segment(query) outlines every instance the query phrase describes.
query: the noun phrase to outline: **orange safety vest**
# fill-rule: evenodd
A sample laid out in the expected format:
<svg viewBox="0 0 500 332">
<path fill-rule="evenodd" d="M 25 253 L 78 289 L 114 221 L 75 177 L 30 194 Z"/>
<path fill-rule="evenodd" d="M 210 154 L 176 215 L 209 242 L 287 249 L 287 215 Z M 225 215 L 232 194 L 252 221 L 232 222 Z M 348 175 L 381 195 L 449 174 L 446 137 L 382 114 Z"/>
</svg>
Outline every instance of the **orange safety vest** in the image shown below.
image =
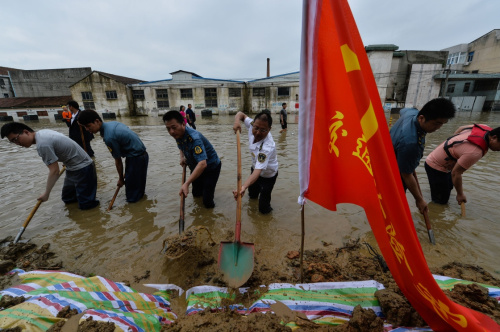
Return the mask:
<svg viewBox="0 0 500 332">
<path fill-rule="evenodd" d="M 72 117 L 72 115 L 70 111 L 63 111 L 62 114 L 63 119 L 66 120 L 70 120 Z"/>
<path fill-rule="evenodd" d="M 462 142 L 467 141 L 480 147 L 482 151 L 484 156 L 488 150 L 488 140 L 487 135 L 492 129 L 490 126 L 474 124 L 472 127 L 466 128 L 463 130 L 471 130 L 470 134 L 465 140 L 459 141 L 455 141 L 450 144 L 448 143 L 450 139 L 456 136 L 462 134 L 460 133 L 450 137 L 445 141 L 444 148 L 445 151 L 448 156 L 447 160 L 452 160 L 457 161 L 450 153 L 449 148 L 457 144 L 464 143 Z"/>
</svg>

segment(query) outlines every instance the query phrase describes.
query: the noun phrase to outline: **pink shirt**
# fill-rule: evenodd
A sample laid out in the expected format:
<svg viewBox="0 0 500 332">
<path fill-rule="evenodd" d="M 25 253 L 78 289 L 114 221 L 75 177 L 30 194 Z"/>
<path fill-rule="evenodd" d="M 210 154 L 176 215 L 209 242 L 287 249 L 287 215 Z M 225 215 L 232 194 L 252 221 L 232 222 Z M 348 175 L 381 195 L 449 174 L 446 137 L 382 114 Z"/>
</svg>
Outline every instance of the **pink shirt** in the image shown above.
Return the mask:
<svg viewBox="0 0 500 332">
<path fill-rule="evenodd" d="M 445 160 L 448 156 L 444 149 L 444 142 L 441 144 L 433 151 L 429 155 L 426 159 L 426 163 L 431 167 L 442 172 L 450 172 L 457 162 L 463 169 L 468 169 L 483 157 L 483 152 L 480 147 L 472 143 L 465 141 L 465 142 L 457 144 L 449 148 L 451 155 L 458 160 L 457 161 L 451 160 Z M 469 135 L 471 131 L 466 129 L 465 131 L 451 139 L 448 144 L 450 144 L 455 141 L 461 141 L 466 139 Z"/>
<path fill-rule="evenodd" d="M 180 113 L 183 117 L 184 119 L 184 123 L 187 124 L 187 122 L 186 113 L 184 111 L 180 111 Z"/>
</svg>

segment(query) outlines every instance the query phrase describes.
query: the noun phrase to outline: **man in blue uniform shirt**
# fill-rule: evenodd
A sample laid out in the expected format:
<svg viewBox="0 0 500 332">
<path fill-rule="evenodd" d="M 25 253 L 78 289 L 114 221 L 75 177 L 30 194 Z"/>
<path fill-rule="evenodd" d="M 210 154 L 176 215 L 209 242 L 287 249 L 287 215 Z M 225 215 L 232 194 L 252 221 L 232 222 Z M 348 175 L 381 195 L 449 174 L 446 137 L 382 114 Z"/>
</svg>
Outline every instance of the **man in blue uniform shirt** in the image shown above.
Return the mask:
<svg viewBox="0 0 500 332">
<path fill-rule="evenodd" d="M 168 133 L 176 140 L 180 153 L 180 166 L 188 165 L 191 173 L 179 191 L 179 195 L 187 196 L 189 192 L 189 185 L 193 183 L 192 192 L 194 197 L 203 196 L 203 203 L 206 208 L 212 208 L 215 206 L 214 199 L 215 188 L 220 174 L 221 166 L 221 162 L 215 150 L 212 145 L 202 134 L 191 128 L 187 127 L 181 114 L 177 111 L 170 111 L 164 114 L 163 119 Z"/>
<path fill-rule="evenodd" d="M 424 152 L 426 134 L 431 133 L 437 130 L 450 119 L 454 117 L 455 113 L 455 105 L 450 101 L 443 98 L 436 98 L 426 103 L 420 111 L 414 108 L 405 108 L 400 111 L 400 117 L 390 130 L 391 138 L 404 188 L 409 190 L 415 199 L 416 205 L 421 213 L 428 210 L 427 203 L 423 198 L 414 173 L 419 164 Z"/>
<path fill-rule="evenodd" d="M 136 202 L 144 196 L 146 183 L 149 158 L 146 148 L 136 133 L 120 122 L 112 121 L 104 123 L 98 113 L 92 110 L 86 110 L 79 115 L 78 122 L 90 132 L 94 134 L 99 132 L 112 155 L 115 160 L 115 164 L 119 177 L 117 184 L 118 187 L 125 185 L 127 202 Z M 122 158 L 125 158 L 125 173 L 123 166 Z"/>
</svg>

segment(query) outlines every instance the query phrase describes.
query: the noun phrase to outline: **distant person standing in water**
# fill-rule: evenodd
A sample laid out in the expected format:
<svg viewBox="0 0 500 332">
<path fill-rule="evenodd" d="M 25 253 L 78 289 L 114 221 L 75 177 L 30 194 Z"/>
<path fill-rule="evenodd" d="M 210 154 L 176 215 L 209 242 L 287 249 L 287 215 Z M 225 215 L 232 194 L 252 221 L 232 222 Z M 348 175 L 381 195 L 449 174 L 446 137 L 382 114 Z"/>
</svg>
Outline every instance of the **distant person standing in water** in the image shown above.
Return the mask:
<svg viewBox="0 0 500 332">
<path fill-rule="evenodd" d="M 251 174 L 243 184 L 239 192 L 233 191 L 234 198 L 239 194 L 243 196 L 248 187 L 250 199 L 259 198 L 259 211 L 264 214 L 270 213 L 273 210 L 270 204 L 271 200 L 271 194 L 275 184 L 278 174 L 278 165 L 276 148 L 275 143 L 270 132 L 272 125 L 272 119 L 269 111 L 265 110 L 255 116 L 254 121 L 242 112 L 238 112 L 235 117 L 235 121 L 233 127 L 234 132 L 241 131 L 241 122 L 242 120 L 248 130 L 249 148 L 252 155 L 252 161 Z"/>
<path fill-rule="evenodd" d="M 188 122 L 186 116 L 185 110 L 185 106 L 181 105 L 180 108 L 179 113 L 182 115 L 184 123 L 185 124 L 187 125 Z"/>
<path fill-rule="evenodd" d="M 282 130 L 280 130 L 280 133 L 288 131 L 287 130 L 287 110 L 286 112 L 287 105 L 288 104 L 284 103 L 282 104 L 282 108 L 280 112 L 280 122 Z"/>
<path fill-rule="evenodd" d="M 90 157 L 94 157 L 94 152 L 91 146 L 90 141 L 94 138 L 94 134 L 90 133 L 80 126 L 78 122 L 78 119 L 81 112 L 79 108 L 79 104 L 75 101 L 72 100 L 67 103 L 67 105 L 72 114 L 72 117 L 70 121 L 69 128 L 69 137 L 73 140 L 79 145 L 88 153 Z"/>
<path fill-rule="evenodd" d="M 186 115 L 188 124 L 194 129 L 196 130 L 196 124 L 195 126 L 196 117 L 194 112 L 192 109 L 192 105 L 190 104 L 188 104 L 188 107 L 186 111 Z"/>
</svg>

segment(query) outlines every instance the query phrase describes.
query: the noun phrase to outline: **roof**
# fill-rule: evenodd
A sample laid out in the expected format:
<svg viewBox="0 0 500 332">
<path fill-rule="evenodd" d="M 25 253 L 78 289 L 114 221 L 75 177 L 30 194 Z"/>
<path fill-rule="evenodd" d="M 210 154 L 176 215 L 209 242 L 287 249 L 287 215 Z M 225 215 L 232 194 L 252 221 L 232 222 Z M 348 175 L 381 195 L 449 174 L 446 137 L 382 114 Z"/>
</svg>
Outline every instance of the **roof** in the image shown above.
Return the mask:
<svg viewBox="0 0 500 332">
<path fill-rule="evenodd" d="M 44 97 L 26 97 L 4 98 L 0 98 L 0 108 L 4 109 L 7 108 L 26 108 L 49 107 L 61 107 L 61 105 L 65 105 L 68 101 L 72 100 L 72 96 L 68 95 L 69 96 Z"/>
<path fill-rule="evenodd" d="M 71 87 L 80 82 L 93 74 L 94 72 L 126 85 L 129 84 L 133 84 L 145 82 L 142 80 L 136 79 L 112 74 L 100 71 L 92 71 L 92 72 L 84 77 L 78 81 L 69 86 Z"/>
<path fill-rule="evenodd" d="M 449 80 L 471 80 L 490 79 L 500 79 L 500 73 L 494 74 L 483 74 L 479 73 L 469 74 L 462 73 L 460 74 L 449 74 L 448 79 Z M 438 74 L 433 76 L 434 79 L 446 79 L 446 74 Z"/>
<path fill-rule="evenodd" d="M 18 69 L 6 67 L 1 67 L 0 65 L 0 75 L 8 75 L 8 71 L 18 71 L 22 69 Z"/>
<path fill-rule="evenodd" d="M 399 49 L 400 48 L 396 45 L 392 44 L 373 44 L 375 45 L 371 45 L 365 46 L 365 51 L 395 51 Z"/>
<path fill-rule="evenodd" d="M 485 34 L 470 42 L 469 44 L 473 43 L 482 38 L 490 34 L 495 31 L 496 31 L 497 37 L 498 38 L 499 33 L 500 35 L 500 29 L 494 29 L 489 32 Z"/>
<path fill-rule="evenodd" d="M 295 72 L 294 72 L 283 74 L 267 77 L 253 80 L 247 82 L 254 82 L 258 81 L 271 79 L 280 77 L 290 75 L 297 74 L 301 72 L 299 71 Z"/>
<path fill-rule="evenodd" d="M 191 74 L 196 77 L 200 77 L 201 79 L 201 76 L 195 73 L 183 70 L 178 70 L 169 74 L 173 75 L 180 72 L 187 73 Z"/>
</svg>

